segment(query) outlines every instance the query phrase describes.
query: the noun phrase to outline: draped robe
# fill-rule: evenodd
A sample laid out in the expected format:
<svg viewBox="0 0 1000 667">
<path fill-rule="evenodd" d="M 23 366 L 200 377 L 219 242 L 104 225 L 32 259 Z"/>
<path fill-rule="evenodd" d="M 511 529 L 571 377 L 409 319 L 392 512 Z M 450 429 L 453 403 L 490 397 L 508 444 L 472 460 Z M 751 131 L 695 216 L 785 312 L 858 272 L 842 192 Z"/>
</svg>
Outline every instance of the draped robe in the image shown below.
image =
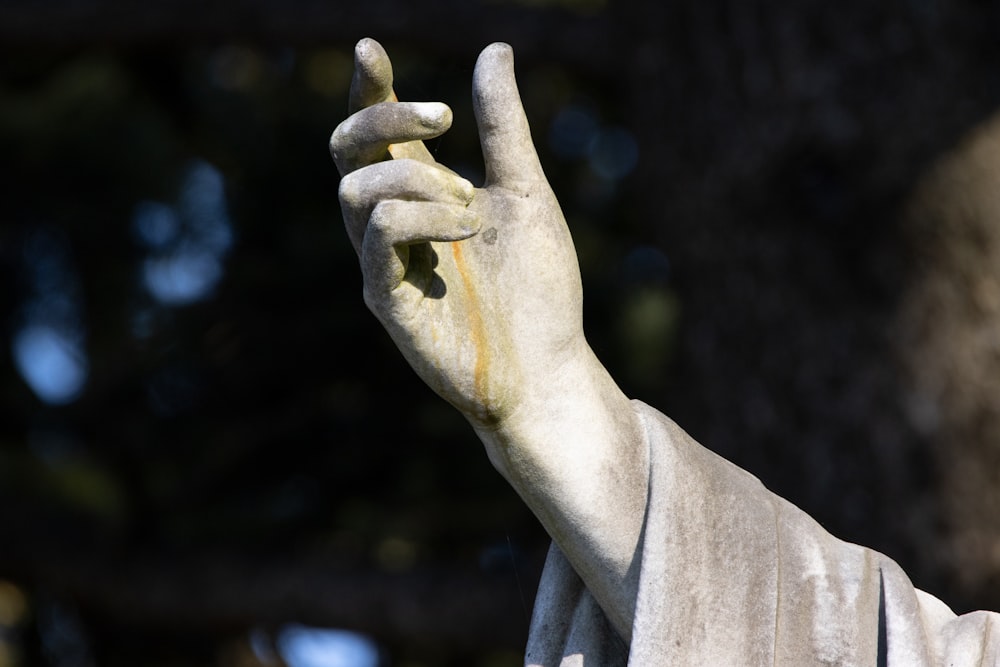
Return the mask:
<svg viewBox="0 0 1000 667">
<path fill-rule="evenodd" d="M 836 539 L 797 507 L 768 491 L 757 478 L 697 444 L 672 421 L 639 401 L 631 403 L 643 425 L 650 456 L 649 486 L 645 522 L 638 549 L 640 580 L 630 645 L 620 637 L 556 544 L 552 544 L 538 590 L 524 664 L 533 667 L 621 667 L 780 665 L 885 665 L 903 667 L 923 665 L 1000 665 L 1000 614 L 982 611 L 956 616 L 942 601 L 914 587 L 899 565 L 878 552 Z"/>
</svg>

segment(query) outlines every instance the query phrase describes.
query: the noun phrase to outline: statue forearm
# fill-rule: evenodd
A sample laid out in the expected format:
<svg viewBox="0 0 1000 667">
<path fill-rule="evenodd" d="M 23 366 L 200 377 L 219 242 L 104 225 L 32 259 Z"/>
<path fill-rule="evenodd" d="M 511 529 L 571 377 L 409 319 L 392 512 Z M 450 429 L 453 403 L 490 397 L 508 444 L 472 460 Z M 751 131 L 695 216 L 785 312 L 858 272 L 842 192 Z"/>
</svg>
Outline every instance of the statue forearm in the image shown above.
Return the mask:
<svg viewBox="0 0 1000 667">
<path fill-rule="evenodd" d="M 525 387 L 525 399 L 510 417 L 492 428 L 476 427 L 492 463 L 526 502 L 587 584 L 623 638 L 630 638 L 638 581 L 637 545 L 641 534 L 647 498 L 648 452 L 645 435 L 629 401 L 584 341 L 580 349 L 563 368 L 538 387 Z"/>
</svg>

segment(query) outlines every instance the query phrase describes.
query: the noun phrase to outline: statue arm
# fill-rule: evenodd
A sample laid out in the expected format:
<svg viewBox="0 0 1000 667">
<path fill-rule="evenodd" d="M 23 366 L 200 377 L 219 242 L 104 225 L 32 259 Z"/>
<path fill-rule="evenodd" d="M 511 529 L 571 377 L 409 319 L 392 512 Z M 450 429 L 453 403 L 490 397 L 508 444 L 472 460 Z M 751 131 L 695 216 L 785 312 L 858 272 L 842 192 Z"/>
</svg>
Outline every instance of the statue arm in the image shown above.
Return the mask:
<svg viewBox="0 0 1000 667">
<path fill-rule="evenodd" d="M 541 169 L 519 99 L 509 46 L 492 45 L 481 54 L 473 78 L 474 105 L 486 165 L 486 182 L 478 188 L 437 163 L 421 143 L 448 130 L 452 112 L 442 104 L 396 103 L 388 57 L 377 43 L 364 39 L 357 47 L 350 116 L 333 133 L 330 150 L 343 177 L 339 194 L 349 236 L 361 262 L 365 301 L 418 374 L 468 419 L 485 446 L 490 460 L 540 519 L 555 543 L 539 594 L 528 664 L 560 664 L 564 655 L 581 655 L 609 664 L 639 664 L 801 664 L 819 659 L 834 664 L 929 664 L 946 656 L 980 656 L 979 665 L 1000 661 L 999 616 L 980 612 L 956 618 L 941 602 L 915 589 L 897 565 L 883 555 L 835 539 L 801 511 L 766 490 L 755 478 L 701 447 L 657 411 L 627 399 L 592 352 L 582 331 L 582 291 L 574 248 L 561 211 Z M 569 609 L 569 621 L 547 623 Z M 603 636 L 606 619 L 618 637 Z"/>
<path fill-rule="evenodd" d="M 480 55 L 473 77 L 473 98 L 486 169 L 486 182 L 478 188 L 435 162 L 421 143 L 448 130 L 452 114 L 443 104 L 396 103 L 388 57 L 376 41 L 362 40 L 356 49 L 356 71 L 351 94 L 351 115 L 333 133 L 330 150 L 341 173 L 340 199 L 349 235 L 361 263 L 366 304 L 384 326 L 411 366 L 432 388 L 466 416 L 485 446 L 490 460 L 536 514 L 626 641 L 630 637 L 638 583 L 637 550 L 645 512 L 648 454 L 639 422 L 627 399 L 592 352 L 582 331 L 582 291 L 576 256 L 568 228 L 538 160 L 516 86 L 510 47 L 492 44 Z"/>
</svg>

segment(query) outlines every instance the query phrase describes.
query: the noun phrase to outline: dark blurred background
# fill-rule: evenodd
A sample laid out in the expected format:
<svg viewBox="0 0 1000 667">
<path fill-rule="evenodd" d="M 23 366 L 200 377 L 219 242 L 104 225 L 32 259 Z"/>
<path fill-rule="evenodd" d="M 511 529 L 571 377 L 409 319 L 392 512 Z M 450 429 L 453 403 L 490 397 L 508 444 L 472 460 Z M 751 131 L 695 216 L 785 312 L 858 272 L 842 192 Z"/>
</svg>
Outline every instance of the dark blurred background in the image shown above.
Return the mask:
<svg viewBox="0 0 1000 667">
<path fill-rule="evenodd" d="M 447 0 L 429 7 L 407 2 L 7 0 L 0 13 L 0 666 L 401 666 L 518 664 L 547 537 L 488 463 L 470 428 L 416 379 L 363 305 L 355 257 L 342 231 L 327 137 L 344 115 L 353 44 L 364 35 L 380 39 L 394 60 L 400 99 L 445 101 L 455 109 L 454 129 L 430 146 L 438 158 L 474 180 L 482 170 L 468 90 L 476 54 L 492 40 L 515 47 L 520 86 L 541 157 L 573 230 L 584 274 L 588 338 L 628 394 L 662 409 L 707 446 L 748 469 L 840 537 L 882 550 L 957 611 L 1000 607 L 1000 7 L 996 0 L 757 1 Z"/>
</svg>

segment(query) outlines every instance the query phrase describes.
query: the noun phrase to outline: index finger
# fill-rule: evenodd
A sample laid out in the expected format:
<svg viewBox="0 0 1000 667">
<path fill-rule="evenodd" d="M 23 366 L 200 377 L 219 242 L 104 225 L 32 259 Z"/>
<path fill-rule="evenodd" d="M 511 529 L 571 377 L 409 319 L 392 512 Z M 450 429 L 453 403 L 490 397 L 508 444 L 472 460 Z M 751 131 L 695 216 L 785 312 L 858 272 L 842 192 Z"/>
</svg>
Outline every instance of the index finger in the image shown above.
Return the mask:
<svg viewBox="0 0 1000 667">
<path fill-rule="evenodd" d="M 382 102 L 363 109 L 352 115 L 338 125 L 331 137 L 329 146 L 331 154 L 341 174 L 346 174 L 356 169 L 388 158 L 387 151 L 396 159 L 412 156 L 400 153 L 400 148 L 423 147 L 421 140 L 438 137 L 450 128 L 453 112 L 443 103 L 386 103 Z M 419 153 L 411 157 L 420 159 Z M 433 160 L 421 159 L 429 163 Z"/>
</svg>

